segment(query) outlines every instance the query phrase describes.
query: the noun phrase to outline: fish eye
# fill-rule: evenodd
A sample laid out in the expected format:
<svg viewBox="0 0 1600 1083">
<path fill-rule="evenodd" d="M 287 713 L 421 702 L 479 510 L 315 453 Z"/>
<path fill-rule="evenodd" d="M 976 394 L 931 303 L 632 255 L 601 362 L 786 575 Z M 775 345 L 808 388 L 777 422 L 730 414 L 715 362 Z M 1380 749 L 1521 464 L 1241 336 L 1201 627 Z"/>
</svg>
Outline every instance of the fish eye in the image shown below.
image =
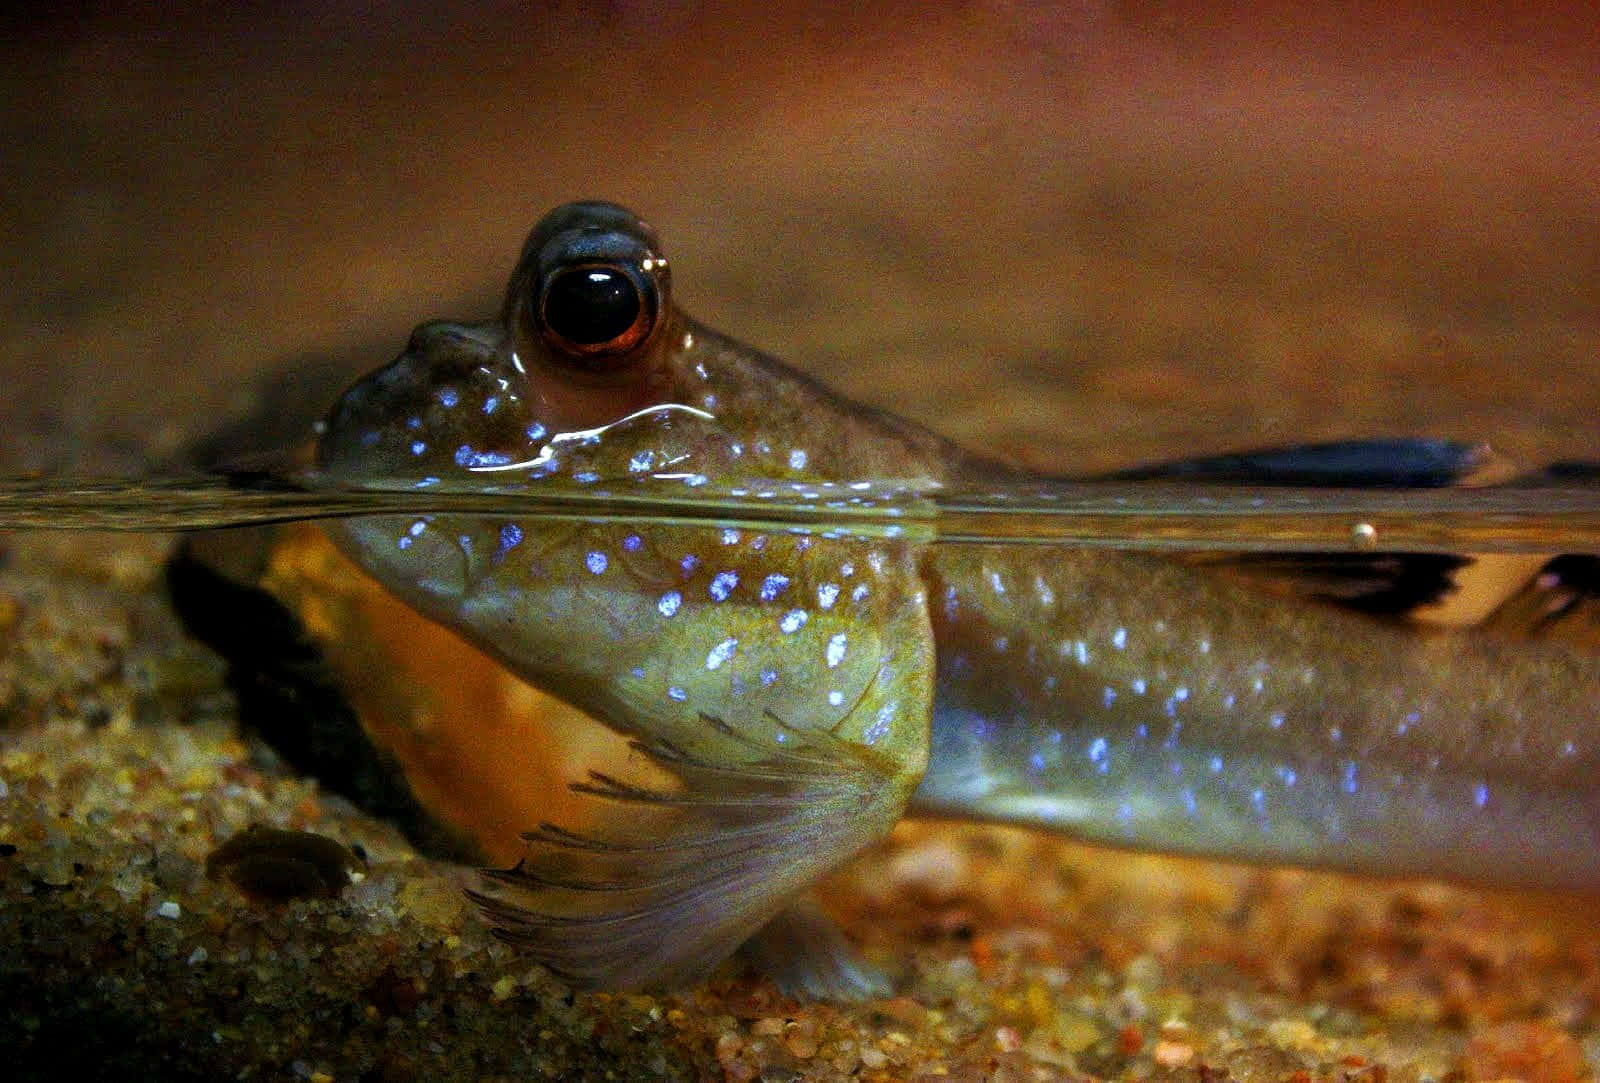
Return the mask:
<svg viewBox="0 0 1600 1083">
<path fill-rule="evenodd" d="M 547 342 L 558 350 L 580 356 L 628 352 L 647 336 L 654 314 L 654 305 L 647 302 L 647 293 L 626 269 L 617 265 L 590 264 L 558 269 L 545 277 L 538 305 L 539 320 Z"/>
<path fill-rule="evenodd" d="M 567 204 L 546 215 L 530 234 L 507 296 L 504 316 L 517 348 L 545 357 L 549 363 L 606 380 L 620 377 L 644 358 L 670 314 L 668 266 L 654 232 L 637 216 L 618 205 L 596 201 Z"/>
</svg>

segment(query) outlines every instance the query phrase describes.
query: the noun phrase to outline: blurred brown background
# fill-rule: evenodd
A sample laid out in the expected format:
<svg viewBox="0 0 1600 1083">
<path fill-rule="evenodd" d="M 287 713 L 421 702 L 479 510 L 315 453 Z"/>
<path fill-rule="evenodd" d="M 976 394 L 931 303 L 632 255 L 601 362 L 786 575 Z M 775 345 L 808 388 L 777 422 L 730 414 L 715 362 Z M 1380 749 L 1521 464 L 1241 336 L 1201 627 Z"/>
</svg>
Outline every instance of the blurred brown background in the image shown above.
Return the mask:
<svg viewBox="0 0 1600 1083">
<path fill-rule="evenodd" d="M 620 199 L 646 214 L 666 237 L 684 307 L 869 399 L 1037 465 L 1077 469 L 1265 441 L 1413 432 L 1491 440 L 1525 459 L 1600 455 L 1600 289 L 1600 21 L 1590 5 L 1352 5 L 1333 15 L 1290 4 L 989 3 L 869 3 L 832 18 L 803 5 L 481 5 L 277 3 L 169 13 L 152 4 L 9 19 L 0 69 L 6 196 L 0 208 L 0 463 L 7 468 L 135 469 L 170 458 L 192 435 L 267 406 L 298 430 L 352 374 L 388 359 L 422 318 L 489 314 L 525 230 L 550 204 L 585 195 Z"/>
</svg>

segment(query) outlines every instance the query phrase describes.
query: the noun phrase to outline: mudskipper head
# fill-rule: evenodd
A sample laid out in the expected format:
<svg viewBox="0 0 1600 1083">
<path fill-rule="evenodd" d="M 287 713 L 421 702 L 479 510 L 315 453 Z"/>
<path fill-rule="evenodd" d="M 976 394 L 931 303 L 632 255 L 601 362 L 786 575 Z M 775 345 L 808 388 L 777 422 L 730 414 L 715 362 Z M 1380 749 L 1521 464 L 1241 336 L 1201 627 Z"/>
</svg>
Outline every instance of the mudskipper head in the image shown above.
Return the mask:
<svg viewBox="0 0 1600 1083">
<path fill-rule="evenodd" d="M 669 268 L 655 234 L 637 215 L 609 202 L 581 202 L 561 206 L 533 229 L 511 280 L 500 320 L 487 323 L 430 322 L 417 328 L 404 352 L 394 362 L 362 379 L 341 397 L 325 422 L 317 454 L 320 467 L 331 476 L 347 480 L 460 478 L 464 473 L 536 460 L 552 435 L 594 428 L 674 398 L 673 329 L 681 320 L 671 302 Z"/>
</svg>

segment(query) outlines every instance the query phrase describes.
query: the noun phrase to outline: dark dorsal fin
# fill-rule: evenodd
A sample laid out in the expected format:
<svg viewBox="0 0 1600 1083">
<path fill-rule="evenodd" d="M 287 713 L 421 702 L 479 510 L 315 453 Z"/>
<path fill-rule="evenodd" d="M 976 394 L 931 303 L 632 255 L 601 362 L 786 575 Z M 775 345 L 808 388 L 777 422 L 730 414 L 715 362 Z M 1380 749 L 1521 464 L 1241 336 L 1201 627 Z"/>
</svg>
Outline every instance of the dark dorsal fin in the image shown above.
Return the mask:
<svg viewBox="0 0 1600 1083">
<path fill-rule="evenodd" d="M 1545 558 L 1503 557 L 1481 558 L 1468 554 L 1408 553 L 1276 553 L 1204 554 L 1193 560 L 1241 577 L 1262 588 L 1330 603 L 1370 614 L 1448 624 L 1475 624 L 1494 611 L 1496 627 L 1509 630 L 1517 621 L 1496 611 L 1508 597 L 1519 598 L 1541 580 L 1559 584 L 1537 601 L 1527 598 L 1525 605 L 1554 607 L 1564 622 L 1577 610 L 1597 609 L 1593 589 L 1568 585 L 1582 580 L 1579 562 L 1588 561 L 1591 576 L 1595 566 L 1591 558 L 1562 557 L 1552 564 L 1558 577 L 1533 576 Z M 1535 475 L 1522 477 L 1485 445 L 1421 438 L 1340 441 L 1262 449 L 1147 465 L 1102 476 L 1111 479 L 1340 488 L 1425 488 L 1525 482 L 1568 484 L 1600 484 L 1600 463 L 1563 462 Z"/>
<path fill-rule="evenodd" d="M 1362 488 L 1431 488 L 1470 483 L 1471 477 L 1497 460 L 1486 445 L 1422 438 L 1349 440 L 1261 449 L 1149 464 L 1099 476 L 1107 480 L 1165 480 L 1209 483 Z"/>
</svg>

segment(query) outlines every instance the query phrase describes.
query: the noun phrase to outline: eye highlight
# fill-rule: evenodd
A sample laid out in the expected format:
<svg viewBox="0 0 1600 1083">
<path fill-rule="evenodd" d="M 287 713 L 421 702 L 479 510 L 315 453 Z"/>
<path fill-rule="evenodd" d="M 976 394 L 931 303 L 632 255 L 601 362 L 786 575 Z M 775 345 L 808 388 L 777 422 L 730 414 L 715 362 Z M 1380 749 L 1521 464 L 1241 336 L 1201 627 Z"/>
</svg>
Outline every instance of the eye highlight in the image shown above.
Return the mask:
<svg viewBox="0 0 1600 1083">
<path fill-rule="evenodd" d="M 629 350 L 647 335 L 653 312 L 642 291 L 626 271 L 616 266 L 592 265 L 560 269 L 546 279 L 539 305 L 541 321 L 547 337 L 556 340 L 551 344 L 578 353 L 617 352 Z"/>
</svg>

